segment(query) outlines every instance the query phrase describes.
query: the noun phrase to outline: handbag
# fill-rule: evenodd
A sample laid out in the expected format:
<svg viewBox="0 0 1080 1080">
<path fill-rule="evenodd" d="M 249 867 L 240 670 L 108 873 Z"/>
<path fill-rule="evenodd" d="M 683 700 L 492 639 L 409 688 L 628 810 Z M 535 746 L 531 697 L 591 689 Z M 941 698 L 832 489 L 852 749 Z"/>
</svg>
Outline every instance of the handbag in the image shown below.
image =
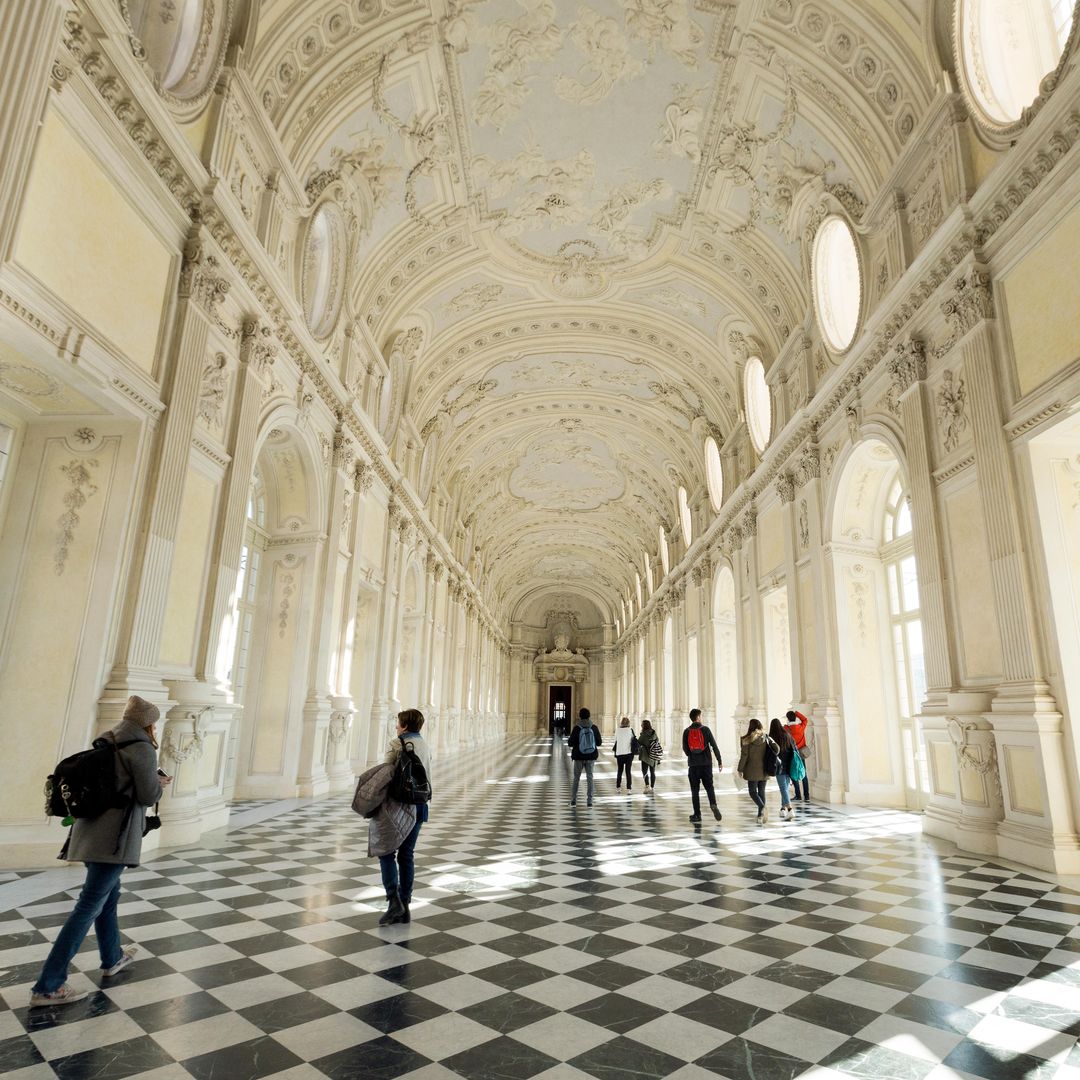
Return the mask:
<svg viewBox="0 0 1080 1080">
<path fill-rule="evenodd" d="M 631 736 L 630 753 L 635 755 L 639 752 L 640 744 L 636 735 L 632 731 Z"/>
</svg>

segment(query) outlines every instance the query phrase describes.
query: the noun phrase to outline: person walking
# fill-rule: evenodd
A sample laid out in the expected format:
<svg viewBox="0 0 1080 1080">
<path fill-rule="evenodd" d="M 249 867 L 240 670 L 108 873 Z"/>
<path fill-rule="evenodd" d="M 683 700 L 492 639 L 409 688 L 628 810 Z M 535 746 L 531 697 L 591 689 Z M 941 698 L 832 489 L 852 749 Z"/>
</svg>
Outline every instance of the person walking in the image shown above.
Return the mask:
<svg viewBox="0 0 1080 1080">
<path fill-rule="evenodd" d="M 639 748 L 637 736 L 632 730 L 629 718 L 623 717 L 615 733 L 614 745 L 613 749 L 617 762 L 617 791 L 621 789 L 622 778 L 625 772 L 626 779 L 627 795 L 632 792 L 632 762 L 635 754 Z"/>
<path fill-rule="evenodd" d="M 397 848 L 379 855 L 381 876 L 389 907 L 379 921 L 380 925 L 411 922 L 410 907 L 415 877 L 415 848 L 422 825 L 429 820 L 428 802 L 415 804 L 415 823 Z M 412 752 L 423 767 L 429 787 L 431 783 L 431 767 L 429 746 L 420 733 L 425 721 L 424 713 L 412 707 L 397 714 L 397 736 L 389 742 L 384 762 L 396 768 L 401 754 Z"/>
<path fill-rule="evenodd" d="M 638 752 L 645 789 L 647 793 L 655 793 L 655 770 L 660 763 L 663 751 L 657 733 L 647 719 L 642 721 L 642 731 L 638 740 L 639 747 Z"/>
<path fill-rule="evenodd" d="M 720 772 L 723 768 L 720 752 L 710 728 L 701 723 L 701 710 L 696 708 L 689 712 L 690 726 L 683 731 L 682 748 L 688 762 L 688 775 L 691 791 L 693 812 L 689 820 L 694 823 L 701 823 L 699 788 L 704 787 L 711 809 L 716 820 L 721 820 L 722 816 L 717 804 L 713 782 L 712 758 L 714 754 Z"/>
<path fill-rule="evenodd" d="M 798 710 L 789 710 L 786 714 L 786 728 L 792 739 L 797 750 L 805 763 L 807 746 L 806 733 L 808 718 Z M 804 769 L 804 774 L 801 781 L 802 787 L 802 794 L 800 795 L 799 781 L 793 780 L 793 801 L 802 801 L 809 802 L 809 781 Z"/>
<path fill-rule="evenodd" d="M 139 947 L 132 945 L 122 949 L 117 914 L 121 877 L 125 868 L 139 866 L 146 810 L 158 802 L 172 778 L 158 771 L 155 726 L 160 714 L 157 706 L 136 695 L 127 700 L 121 723 L 102 737 L 118 744 L 115 753 L 116 791 L 129 800 L 127 806 L 108 809 L 96 818 L 75 818 L 66 853 L 68 861 L 85 863 L 86 879 L 74 908 L 63 925 L 32 988 L 29 1006 L 54 1006 L 82 1000 L 88 993 L 71 987 L 66 981 L 69 966 L 92 925 L 95 929 L 103 978 L 115 976 L 134 960 Z"/>
<path fill-rule="evenodd" d="M 579 712 L 579 721 L 572 729 L 568 742 L 573 762 L 573 776 L 570 805 L 575 807 L 578 793 L 581 772 L 585 772 L 587 780 L 587 806 L 592 807 L 594 792 L 594 766 L 599 754 L 599 747 L 602 743 L 601 733 L 591 721 L 590 709 L 582 707 Z"/>
<path fill-rule="evenodd" d="M 747 732 L 740 740 L 741 750 L 737 772 L 739 776 L 747 782 L 748 792 L 757 808 L 757 823 L 762 824 L 768 820 L 765 792 L 767 774 L 765 768 L 765 755 L 771 741 L 765 734 L 760 720 L 754 718 L 749 721 Z"/>
<path fill-rule="evenodd" d="M 792 737 L 778 718 L 773 718 L 770 724 L 769 736 L 779 749 L 779 762 L 776 777 L 781 797 L 780 818 L 789 820 L 793 817 L 794 811 L 790 804 L 789 788 L 791 783 L 792 755 L 797 752 Z"/>
</svg>

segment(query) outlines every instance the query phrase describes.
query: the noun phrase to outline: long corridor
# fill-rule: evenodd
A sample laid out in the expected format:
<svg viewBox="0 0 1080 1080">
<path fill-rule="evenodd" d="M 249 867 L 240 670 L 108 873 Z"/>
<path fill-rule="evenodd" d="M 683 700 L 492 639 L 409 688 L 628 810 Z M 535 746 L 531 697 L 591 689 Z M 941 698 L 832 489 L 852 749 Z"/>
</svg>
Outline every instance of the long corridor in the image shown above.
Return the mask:
<svg viewBox="0 0 1080 1080">
<path fill-rule="evenodd" d="M 922 836 L 917 816 L 895 812 L 804 805 L 791 823 L 774 821 L 759 829 L 745 793 L 722 794 L 723 822 L 691 826 L 684 770 L 670 762 L 657 774 L 657 795 L 615 793 L 613 759 L 601 755 L 596 806 L 568 807 L 569 761 L 562 744 L 535 737 L 461 755 L 436 767 L 431 819 L 420 834 L 412 925 L 378 928 L 382 900 L 377 863 L 366 858 L 366 827 L 343 799 L 246 811 L 241 824 L 195 848 L 167 853 L 125 875 L 120 920 L 125 936 L 142 946 L 141 960 L 79 1005 L 28 1012 L 28 988 L 75 894 L 62 892 L 0 914 L 0 1072 L 10 1080 L 332 1078 L 336 1080 L 495 1080 L 669 1077 L 685 1080 L 838 1080 L 842 1077 L 1078 1080 L 1080 1076 L 1080 896 L 1028 874 L 944 851 Z M 74 984 L 101 983 L 92 936 L 78 956 Z M 28 889 L 33 877 L 0 887 Z"/>
</svg>

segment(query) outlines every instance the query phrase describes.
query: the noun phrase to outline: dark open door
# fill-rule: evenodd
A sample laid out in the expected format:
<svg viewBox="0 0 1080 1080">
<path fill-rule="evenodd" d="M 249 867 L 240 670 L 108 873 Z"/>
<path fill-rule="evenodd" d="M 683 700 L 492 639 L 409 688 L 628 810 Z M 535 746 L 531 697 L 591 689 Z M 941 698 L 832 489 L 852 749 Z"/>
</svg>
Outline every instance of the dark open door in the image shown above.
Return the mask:
<svg viewBox="0 0 1080 1080">
<path fill-rule="evenodd" d="M 549 691 L 549 732 L 554 733 L 558 731 L 569 733 L 571 725 L 571 696 L 572 688 L 568 686 L 550 686 Z"/>
</svg>

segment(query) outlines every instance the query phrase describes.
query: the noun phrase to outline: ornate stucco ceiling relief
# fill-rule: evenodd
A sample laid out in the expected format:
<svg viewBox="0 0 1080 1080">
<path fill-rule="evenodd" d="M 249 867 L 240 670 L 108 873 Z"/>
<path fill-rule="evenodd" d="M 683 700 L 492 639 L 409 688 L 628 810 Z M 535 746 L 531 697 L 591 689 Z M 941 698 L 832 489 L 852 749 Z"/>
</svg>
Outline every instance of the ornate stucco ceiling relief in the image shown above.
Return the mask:
<svg viewBox="0 0 1080 1080">
<path fill-rule="evenodd" d="M 627 484 L 609 447 L 597 436 L 584 431 L 558 441 L 542 438 L 533 442 L 519 460 L 509 477 L 510 492 L 527 503 L 545 510 L 593 510 L 621 496 Z"/>
<path fill-rule="evenodd" d="M 745 479 L 753 462 L 741 431 L 740 361 L 731 332 L 758 340 L 765 365 L 786 364 L 812 320 L 806 250 L 825 208 L 842 209 L 866 235 L 875 227 L 867 216 L 934 94 L 916 0 L 308 0 L 263 0 L 252 57 L 254 82 L 309 200 L 329 173 L 336 178 L 323 196 L 353 187 L 363 211 L 347 306 L 364 323 L 364 342 L 385 343 L 404 327 L 424 325 L 424 346 L 397 382 L 386 412 L 423 443 L 424 497 L 439 509 L 440 527 L 460 540 L 464 562 L 511 617 L 559 582 L 613 620 L 656 546 L 660 526 L 677 536 L 676 489 L 685 486 L 695 507 L 703 503 L 706 434 L 743 462 L 736 479 Z M 788 408 L 802 400 L 807 383 L 787 380 Z M 706 535 L 712 510 L 702 508 L 699 535 Z"/>
<path fill-rule="evenodd" d="M 465 102 L 464 133 L 471 157 L 471 186 L 498 232 L 524 250 L 551 258 L 567 243 L 588 239 L 599 255 L 639 258 L 647 252 L 657 215 L 671 215 L 678 199 L 688 197 L 701 157 L 701 128 L 718 73 L 709 48 L 717 17 L 682 0 L 595 0 L 587 6 L 576 0 L 520 0 L 512 7 L 501 0 L 489 0 L 467 8 L 465 37 L 456 57 Z"/>
</svg>

